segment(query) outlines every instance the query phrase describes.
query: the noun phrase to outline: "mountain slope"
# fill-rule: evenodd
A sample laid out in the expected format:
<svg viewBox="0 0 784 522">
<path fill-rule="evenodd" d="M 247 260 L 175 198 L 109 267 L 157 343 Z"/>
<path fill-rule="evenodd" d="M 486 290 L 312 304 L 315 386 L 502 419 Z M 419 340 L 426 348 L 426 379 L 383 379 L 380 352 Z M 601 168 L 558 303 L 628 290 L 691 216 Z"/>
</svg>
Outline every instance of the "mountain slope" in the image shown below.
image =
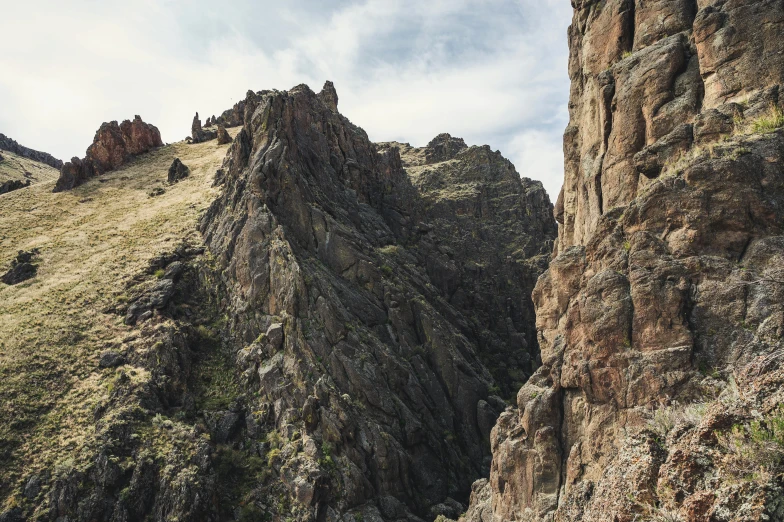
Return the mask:
<svg viewBox="0 0 784 522">
<path fill-rule="evenodd" d="M 56 480 L 90 467 L 101 440 L 101 423 L 96 424 L 96 411 L 111 399 L 116 375 L 114 368 L 98 368 L 100 356 L 106 349 L 121 351 L 133 343 L 133 331 L 111 309 L 131 296 L 135 279 L 144 274 L 157 255 L 174 251 L 183 242 L 201 243 L 196 229 L 197 217 L 213 196 L 212 177 L 227 149 L 212 143 L 190 146 L 180 143 L 164 147 L 78 189 L 62 194 L 51 193 L 55 178 L 3 196 L 0 229 L 0 266 L 6 267 L 18 250 L 38 249 L 36 278 L 14 286 L 0 285 L 0 396 L 5 406 L 0 414 L 0 495 L 9 509 L 16 505 L 35 506 L 46 499 L 51 507 Z M 155 197 L 148 196 L 154 188 L 163 188 L 168 168 L 174 158 L 179 157 L 191 168 L 191 177 Z M 134 379 L 143 381 L 150 376 L 140 368 Z M 48 518 L 48 510 L 38 510 L 36 517 Z M 155 279 L 154 273 L 143 279 Z"/>
<path fill-rule="evenodd" d="M 0 185 L 12 181 L 17 181 L 26 184 L 29 180 L 30 184 L 48 181 L 56 179 L 59 174 L 57 169 L 48 165 L 8 151 L 1 151 L 0 157 Z"/>
<path fill-rule="evenodd" d="M 540 183 L 520 179 L 510 163 L 484 146 L 467 148 L 448 158 L 438 140 L 417 152 L 434 158 L 430 175 L 401 160 L 399 146 L 376 145 L 337 111 L 337 94 L 329 82 L 319 95 L 302 85 L 289 91 L 250 92 L 236 110 L 244 119 L 227 151 L 213 140 L 195 145 L 179 143 L 136 156 L 131 162 L 69 191 L 42 196 L 50 182 L 9 197 L 8 223 L 29 212 L 30 224 L 3 239 L 1 261 L 8 264 L 20 248 L 30 252 L 39 269 L 36 278 L 0 289 L 7 307 L 0 326 L 7 335 L 1 392 L 13 405 L 2 432 L 3 520 L 256 520 L 421 519 L 443 514 L 454 517 L 464 509 L 472 481 L 490 471 L 489 433 L 509 394 L 538 365 L 530 291 L 544 267 L 555 234 L 550 205 Z M 191 169 L 191 176 L 171 186 L 162 182 L 176 155 Z M 464 186 L 457 194 L 437 191 L 441 183 Z M 194 234 L 197 215 L 209 205 L 199 222 L 201 237 Z M 466 248 L 474 232 L 481 248 Z M 504 248 L 504 258 L 489 255 Z"/>
</svg>

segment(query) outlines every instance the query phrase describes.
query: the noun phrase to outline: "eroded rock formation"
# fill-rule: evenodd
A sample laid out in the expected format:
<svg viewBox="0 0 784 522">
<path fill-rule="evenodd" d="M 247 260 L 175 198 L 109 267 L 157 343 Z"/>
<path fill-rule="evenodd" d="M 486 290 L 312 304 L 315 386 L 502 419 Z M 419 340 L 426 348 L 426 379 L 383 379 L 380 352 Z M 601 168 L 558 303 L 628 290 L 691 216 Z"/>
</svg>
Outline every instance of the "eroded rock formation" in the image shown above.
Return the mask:
<svg viewBox="0 0 784 522">
<path fill-rule="evenodd" d="M 83 159 L 74 158 L 62 166 L 60 177 L 53 190 L 57 192 L 71 189 L 82 184 L 91 178 L 116 169 L 133 157 L 163 145 L 159 131 L 155 126 L 143 122 L 140 116 L 136 115 L 133 121 L 126 120 L 119 124 L 115 121 L 103 123 L 96 133 L 93 143 L 87 150 L 86 155 Z"/>
<path fill-rule="evenodd" d="M 207 130 L 203 129 L 199 116 L 198 111 L 193 120 L 192 124 L 191 143 L 200 143 L 214 139 L 217 137 L 217 132 L 212 130 Z"/>
<path fill-rule="evenodd" d="M 765 446 L 760 440 L 773 440 L 782 418 L 784 283 L 784 135 L 780 89 L 784 81 L 784 4 L 776 1 L 654 1 L 608 0 L 576 2 L 570 34 L 571 120 L 565 134 L 566 169 L 564 187 L 554 210 L 560 225 L 556 256 L 533 292 L 542 365 L 518 394 L 516 407 L 501 415 L 491 437 L 493 463 L 489 480 L 476 483 L 467 520 L 597 521 L 602 520 L 782 520 L 782 445 Z"/>
</svg>

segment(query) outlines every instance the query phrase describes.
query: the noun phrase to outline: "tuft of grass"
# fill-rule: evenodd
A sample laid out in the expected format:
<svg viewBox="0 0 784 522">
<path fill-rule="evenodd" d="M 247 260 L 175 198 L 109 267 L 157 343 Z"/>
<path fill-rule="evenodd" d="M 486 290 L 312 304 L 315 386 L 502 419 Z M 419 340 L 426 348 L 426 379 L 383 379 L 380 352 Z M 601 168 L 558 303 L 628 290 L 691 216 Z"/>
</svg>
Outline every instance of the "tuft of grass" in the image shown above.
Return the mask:
<svg viewBox="0 0 784 522">
<path fill-rule="evenodd" d="M 670 432 L 679 424 L 686 424 L 690 426 L 695 426 L 699 424 L 704 416 L 707 408 L 707 403 L 695 403 L 683 406 L 674 403 L 673 405 L 662 407 L 656 410 L 653 415 L 648 421 L 649 428 L 658 436 L 659 440 L 665 440 Z"/>
<path fill-rule="evenodd" d="M 784 112 L 778 107 L 774 105 L 763 115 L 748 123 L 748 128 L 752 133 L 767 134 L 783 127 L 784 127 Z"/>
</svg>

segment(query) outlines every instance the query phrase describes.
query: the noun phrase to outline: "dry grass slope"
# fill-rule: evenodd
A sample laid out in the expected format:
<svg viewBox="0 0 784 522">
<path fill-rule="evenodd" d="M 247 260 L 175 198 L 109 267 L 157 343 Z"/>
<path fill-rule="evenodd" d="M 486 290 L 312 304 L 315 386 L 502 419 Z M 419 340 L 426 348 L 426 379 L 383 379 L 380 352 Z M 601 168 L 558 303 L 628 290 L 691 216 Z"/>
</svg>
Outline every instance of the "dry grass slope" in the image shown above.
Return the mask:
<svg viewBox="0 0 784 522">
<path fill-rule="evenodd" d="M 123 299 L 123 292 L 129 279 L 147 267 L 149 260 L 161 252 L 170 251 L 184 240 L 201 241 L 196 227 L 199 215 L 211 204 L 216 190 L 210 186 L 229 146 L 218 146 L 215 140 L 197 145 L 175 143 L 139 157 L 117 171 L 111 172 L 69 192 L 52 194 L 54 179 L 0 197 L 0 269 L 5 269 L 18 250 L 40 249 L 39 272 L 34 279 L 15 286 L 0 285 L 0 405 L 0 498 L 7 496 L 9 487 L 18 477 L 18 464 L 23 461 L 29 469 L 44 466 L 55 469 L 72 461 L 94 429 L 91 415 L 96 402 L 109 394 L 96 364 L 103 347 L 125 337 L 130 330 L 118 316 L 101 312 L 109 305 Z M 166 186 L 167 170 L 176 156 L 191 168 L 191 177 L 173 186 Z M 147 195 L 155 188 L 165 188 L 165 193 L 154 198 Z"/>
<path fill-rule="evenodd" d="M 19 180 L 24 181 L 29 179 L 32 183 L 36 183 L 56 180 L 59 175 L 59 171 L 52 167 L 43 163 L 40 163 L 4 150 L 0 150 L 0 154 L 4 158 L 0 163 L 0 183 L 11 180 Z"/>
</svg>

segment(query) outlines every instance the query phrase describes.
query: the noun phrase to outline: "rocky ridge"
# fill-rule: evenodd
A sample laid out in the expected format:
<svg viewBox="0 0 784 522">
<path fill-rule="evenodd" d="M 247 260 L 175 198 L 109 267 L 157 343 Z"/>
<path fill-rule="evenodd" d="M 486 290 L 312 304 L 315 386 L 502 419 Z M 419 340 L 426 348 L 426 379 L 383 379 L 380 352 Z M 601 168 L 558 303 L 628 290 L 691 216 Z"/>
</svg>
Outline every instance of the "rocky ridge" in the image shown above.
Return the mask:
<svg viewBox="0 0 784 522">
<path fill-rule="evenodd" d="M 159 131 L 155 126 L 143 122 L 140 116 L 136 115 L 133 121 L 126 120 L 119 124 L 115 121 L 102 124 L 96 133 L 93 142 L 87 150 L 86 155 L 83 159 L 73 158 L 62 166 L 61 172 L 54 189 L 55 192 L 73 189 L 91 178 L 113 170 L 124 164 L 131 158 L 154 149 L 163 145 Z"/>
<path fill-rule="evenodd" d="M 89 377 L 104 393 L 90 400 L 76 460 L 54 460 L 55 464 L 18 467 L 17 453 L 7 450 L 0 462 L 14 480 L 0 483 L 5 502 L 1 520 L 136 520 L 145 518 L 191 520 L 421 520 L 443 515 L 455 518 L 465 509 L 472 481 L 490 472 L 489 434 L 510 393 L 538 365 L 530 291 L 545 266 L 555 233 L 551 206 L 540 183 L 523 179 L 499 153 L 442 135 L 420 150 L 401 144 L 376 144 L 338 112 L 335 88 L 328 83 L 319 95 L 302 85 L 291 90 L 250 92 L 244 102 L 243 122 L 215 179 L 219 196 L 200 220 L 207 251 L 190 241 L 157 257 L 121 289 L 122 300 L 103 306 L 111 325 L 124 333 L 93 349 L 100 377 Z M 173 145 L 193 173 L 147 204 L 166 209 L 203 177 L 197 152 L 219 146 L 213 142 Z M 168 147 L 126 166 L 164 181 L 174 158 Z M 113 191 L 123 178 L 119 171 L 102 186 Z M 159 165 L 157 174 L 146 167 L 148 159 Z M 9 449 L 20 443 L 0 440 Z"/>
<path fill-rule="evenodd" d="M 54 168 L 60 169 L 63 165 L 62 161 L 47 153 L 38 151 L 22 146 L 14 140 L 0 133 L 0 150 L 8 151 L 20 156 L 48 165 Z"/>
<path fill-rule="evenodd" d="M 510 304 L 503 300 L 497 323 L 483 326 L 462 311 L 492 293 L 490 283 L 499 284 L 491 274 L 478 278 L 489 285 L 480 296 L 472 286 L 461 288 L 461 278 L 481 272 L 469 253 L 450 260 L 448 236 L 439 233 L 450 228 L 450 206 L 467 206 L 464 221 L 484 219 L 494 226 L 523 230 L 525 212 L 537 226 L 515 257 L 504 260 L 510 273 L 522 276 L 519 285 L 531 284 L 543 267 L 528 258 L 540 255 L 555 231 L 546 214 L 551 207 L 540 184 L 521 180 L 507 161 L 485 148 L 473 147 L 462 157 L 437 158 L 455 163 L 439 173 L 442 183 L 460 171 L 479 189 L 504 180 L 507 194 L 477 191 L 470 195 L 449 195 L 428 205 L 426 190 L 419 192 L 407 175 L 397 145 L 372 145 L 365 134 L 337 112 L 337 95 L 329 82 L 319 95 L 302 85 L 287 92 L 265 91 L 249 94 L 245 101 L 245 126 L 235 139 L 223 168 L 224 192 L 203 221 L 203 232 L 223 274 L 229 320 L 245 385 L 257 395 L 255 409 L 263 414 L 255 420 L 269 437 L 283 441 L 274 461 L 283 481 L 268 485 L 290 498 L 296 518 L 336 520 L 349 511 L 366 518 L 395 518 L 444 514 L 455 516 L 460 508 L 455 498 L 466 499 L 471 478 L 487 472 L 486 436 L 503 404 L 492 375 L 482 363 L 482 351 L 493 343 L 509 356 L 525 344 L 526 320 L 524 290 Z M 531 360 L 522 362 L 520 370 L 531 369 Z"/>
<path fill-rule="evenodd" d="M 782 400 L 784 316 L 781 267 L 784 256 L 784 170 L 784 108 L 779 93 L 784 81 L 783 39 L 784 7 L 779 1 L 650 1 L 609 0 L 573 2 L 574 16 L 570 32 L 571 120 L 565 134 L 566 174 L 555 212 L 560 225 L 556 256 L 533 290 L 542 365 L 518 394 L 516 407 L 502 414 L 491 436 L 493 462 L 489 479 L 475 482 L 467 520 L 519 520 L 544 521 L 633 520 L 743 521 L 784 520 Z"/>
</svg>

